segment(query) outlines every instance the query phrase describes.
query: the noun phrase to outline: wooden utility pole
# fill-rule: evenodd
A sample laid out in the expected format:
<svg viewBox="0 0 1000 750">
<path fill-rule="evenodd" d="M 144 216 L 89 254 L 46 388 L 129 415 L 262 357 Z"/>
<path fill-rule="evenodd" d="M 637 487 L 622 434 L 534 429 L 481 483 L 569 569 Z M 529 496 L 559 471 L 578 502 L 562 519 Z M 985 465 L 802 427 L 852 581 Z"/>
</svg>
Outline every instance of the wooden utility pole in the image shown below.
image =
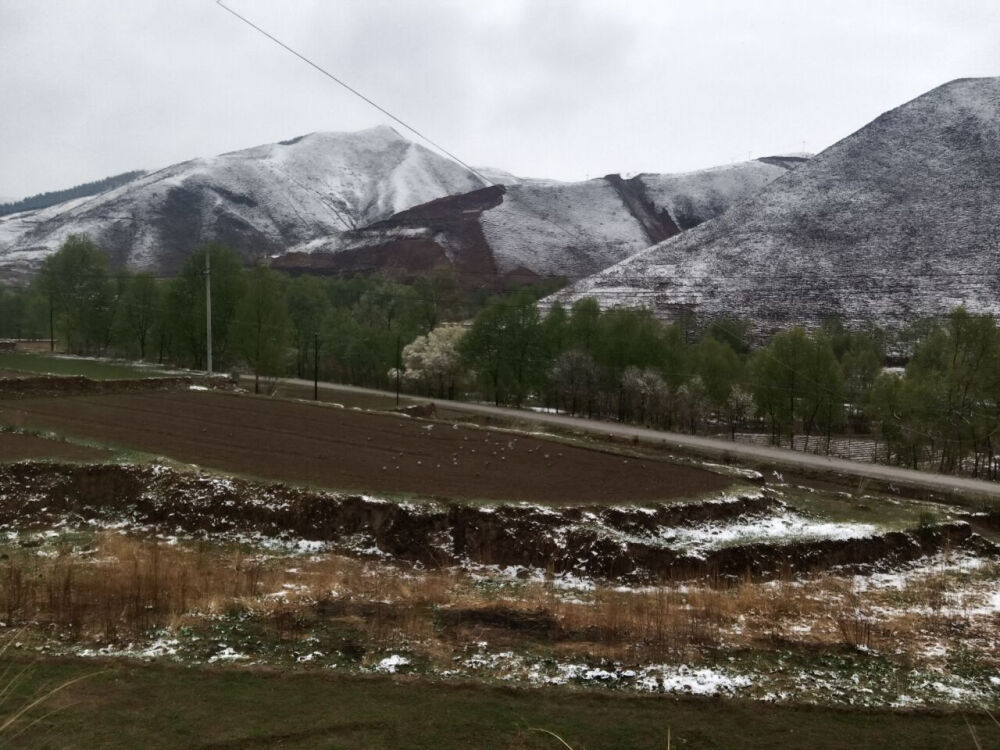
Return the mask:
<svg viewBox="0 0 1000 750">
<path fill-rule="evenodd" d="M 314 332 L 314 397 L 314 401 L 318 401 L 318 361 L 319 341 L 318 332 Z"/>
<path fill-rule="evenodd" d="M 204 274 L 206 287 L 205 291 L 206 295 L 206 352 L 207 374 L 211 376 L 213 372 L 212 353 L 212 321 L 211 288 L 210 249 L 206 249 L 205 269 Z"/>
<path fill-rule="evenodd" d="M 397 334 L 396 341 L 396 354 L 395 401 L 395 405 L 398 409 L 400 401 L 400 383 L 402 362 L 401 361 L 401 341 L 399 336 Z"/>
</svg>

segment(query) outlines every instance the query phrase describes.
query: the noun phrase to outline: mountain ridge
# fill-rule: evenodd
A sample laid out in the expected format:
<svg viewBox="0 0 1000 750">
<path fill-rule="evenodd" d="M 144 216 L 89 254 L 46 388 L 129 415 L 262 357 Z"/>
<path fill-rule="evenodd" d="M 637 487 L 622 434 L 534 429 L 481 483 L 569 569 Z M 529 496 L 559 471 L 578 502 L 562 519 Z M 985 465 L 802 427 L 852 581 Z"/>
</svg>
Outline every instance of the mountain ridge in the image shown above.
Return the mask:
<svg viewBox="0 0 1000 750">
<path fill-rule="evenodd" d="M 208 240 L 233 247 L 248 264 L 269 257 L 275 266 L 298 272 L 345 273 L 391 270 L 412 273 L 447 262 L 466 274 L 493 279 L 581 278 L 657 241 L 707 219 L 785 172 L 790 165 L 759 160 L 678 175 L 643 174 L 625 180 L 616 175 L 576 183 L 518 177 L 492 167 L 482 173 L 499 188 L 500 200 L 486 206 L 477 194 L 487 183 L 463 167 L 407 139 L 387 125 L 350 133 L 315 131 L 285 140 L 172 164 L 98 194 L 0 218 L 0 272 L 10 278 L 28 276 L 72 234 L 87 234 L 108 253 L 113 266 L 175 274 L 189 253 Z M 432 208 L 408 215 L 408 209 L 429 204 Z M 470 225 L 468 211 L 476 213 L 476 227 Z"/>
<path fill-rule="evenodd" d="M 737 315 L 749 319 L 761 335 L 791 323 L 817 325 L 826 317 L 837 317 L 856 327 L 872 322 L 899 329 L 917 317 L 939 316 L 961 303 L 978 312 L 1000 312 L 1000 152 L 1000 77 L 953 80 L 886 112 L 714 219 L 609 267 L 548 299 L 568 303 L 585 296 L 595 296 L 603 306 L 645 305 L 667 320 L 694 313 L 706 318 Z"/>
</svg>

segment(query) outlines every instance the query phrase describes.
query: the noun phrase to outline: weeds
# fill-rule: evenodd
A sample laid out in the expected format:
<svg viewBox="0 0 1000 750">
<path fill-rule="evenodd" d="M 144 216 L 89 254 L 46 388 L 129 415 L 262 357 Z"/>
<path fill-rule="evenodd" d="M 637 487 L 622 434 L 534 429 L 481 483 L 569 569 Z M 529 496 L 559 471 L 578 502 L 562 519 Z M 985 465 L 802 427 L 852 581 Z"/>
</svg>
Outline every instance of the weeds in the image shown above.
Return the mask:
<svg viewBox="0 0 1000 750">
<path fill-rule="evenodd" d="M 0 610 L 8 627 L 24 628 L 39 642 L 62 652 L 87 649 L 92 653 L 142 653 L 144 643 L 183 640 L 177 659 L 207 660 L 228 646 L 265 663 L 297 663 L 316 652 L 337 665 L 376 665 L 386 652 L 407 654 L 412 670 L 445 671 L 475 651 L 469 644 L 488 643 L 492 650 L 527 655 L 534 659 L 620 665 L 667 664 L 715 664 L 727 654 L 797 652 L 804 656 L 842 653 L 845 648 L 880 655 L 907 670 L 933 664 L 969 679 L 999 662 L 986 645 L 996 637 L 996 622 L 956 615 L 948 604 L 955 591 L 993 591 L 997 567 L 987 563 L 965 571 L 959 566 L 928 567 L 899 586 L 869 588 L 852 577 L 830 576 L 762 582 L 749 579 L 726 585 L 672 584 L 628 589 L 606 585 L 566 591 L 558 578 L 486 579 L 459 569 L 433 569 L 326 554 L 306 557 L 215 546 L 204 541 L 185 544 L 105 532 L 91 538 L 10 548 L 0 570 Z M 953 661 L 964 652 L 975 654 L 977 663 L 959 668 Z"/>
</svg>

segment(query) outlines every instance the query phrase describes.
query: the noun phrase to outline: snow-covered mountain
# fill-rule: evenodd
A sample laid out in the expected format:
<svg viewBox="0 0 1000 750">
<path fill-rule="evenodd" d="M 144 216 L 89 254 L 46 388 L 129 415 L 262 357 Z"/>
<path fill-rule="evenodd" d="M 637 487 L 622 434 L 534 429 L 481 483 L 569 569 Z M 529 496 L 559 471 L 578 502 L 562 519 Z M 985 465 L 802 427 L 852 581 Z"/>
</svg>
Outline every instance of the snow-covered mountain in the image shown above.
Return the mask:
<svg viewBox="0 0 1000 750">
<path fill-rule="evenodd" d="M 0 279 L 29 274 L 71 234 L 87 234 L 107 253 L 114 265 L 166 273 L 176 272 L 190 252 L 208 240 L 234 247 L 247 261 L 269 257 L 276 268 L 321 273 L 369 272 L 391 269 L 413 274 L 447 262 L 470 282 L 490 284 L 497 279 L 583 278 L 659 241 L 705 221 L 752 194 L 804 159 L 795 157 L 775 157 L 679 175 L 644 174 L 625 180 L 616 175 L 575 183 L 520 178 L 493 167 L 478 170 L 491 185 L 459 165 L 405 139 L 388 126 L 352 133 L 315 133 L 287 141 L 180 163 L 139 177 L 115 189 L 36 210 L 0 217 Z"/>
<path fill-rule="evenodd" d="M 1000 312 L 1000 78 L 956 80 L 931 91 L 887 113 L 780 178 L 718 218 L 643 251 L 551 297 L 567 302 L 593 295 L 605 306 L 647 306 L 666 319 L 693 312 L 701 318 L 736 315 L 751 319 L 760 334 L 791 323 L 815 324 L 832 315 L 858 327 L 870 321 L 897 328 L 917 318 L 943 314 L 961 303 L 976 311 Z"/>
<path fill-rule="evenodd" d="M 180 163 L 146 175 L 123 186 L 92 197 L 70 201 L 46 209 L 0 217 L 0 275 L 9 276 L 31 271 L 70 234 L 86 233 L 108 252 L 114 264 L 166 272 L 176 271 L 194 248 L 213 239 L 233 247 L 247 260 L 283 252 L 296 245 L 368 225 L 407 208 L 440 197 L 481 188 L 484 183 L 459 165 L 403 138 L 391 128 L 382 126 L 354 133 L 314 133 L 283 142 Z"/>
<path fill-rule="evenodd" d="M 772 157 L 724 167 L 676 175 L 642 174 L 627 180 L 616 175 L 580 182 L 514 179 L 463 195 L 447 197 L 413 208 L 359 230 L 333 235 L 302 245 L 273 260 L 273 266 L 291 271 L 338 273 L 392 269 L 408 272 L 420 272 L 442 263 L 450 264 L 468 281 L 516 280 L 527 281 L 543 277 L 576 280 L 606 267 L 646 247 L 718 215 L 729 206 L 753 194 L 803 161 L 804 157 Z"/>
</svg>

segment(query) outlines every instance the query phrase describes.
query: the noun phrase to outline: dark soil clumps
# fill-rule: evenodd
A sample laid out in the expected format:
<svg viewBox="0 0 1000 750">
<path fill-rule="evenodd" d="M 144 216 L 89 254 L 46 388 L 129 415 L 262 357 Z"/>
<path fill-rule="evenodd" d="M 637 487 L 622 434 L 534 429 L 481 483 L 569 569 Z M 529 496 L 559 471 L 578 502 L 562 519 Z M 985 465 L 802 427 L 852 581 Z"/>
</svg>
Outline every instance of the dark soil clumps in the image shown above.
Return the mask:
<svg viewBox="0 0 1000 750">
<path fill-rule="evenodd" d="M 765 578 L 837 568 L 844 569 L 909 561 L 945 549 L 973 548 L 981 554 L 998 555 L 998 547 L 973 533 L 967 523 L 955 523 L 852 539 L 795 541 L 782 544 L 752 544 L 714 549 L 700 557 L 657 540 L 657 530 L 737 513 L 779 512 L 784 507 L 777 498 L 766 495 L 725 502 L 690 503 L 683 506 L 607 508 L 600 510 L 513 505 L 483 507 L 453 503 L 395 503 L 354 495 L 340 495 L 173 471 L 164 468 L 115 465 L 67 466 L 55 464 L 13 464 L 0 467 L 0 525 L 10 528 L 31 525 L 114 523 L 125 519 L 135 528 L 235 541 L 241 537 L 323 541 L 347 552 L 376 549 L 381 554 L 434 567 L 466 563 L 524 567 L 598 578 L 643 581 L 713 577 L 718 579 Z"/>
</svg>

